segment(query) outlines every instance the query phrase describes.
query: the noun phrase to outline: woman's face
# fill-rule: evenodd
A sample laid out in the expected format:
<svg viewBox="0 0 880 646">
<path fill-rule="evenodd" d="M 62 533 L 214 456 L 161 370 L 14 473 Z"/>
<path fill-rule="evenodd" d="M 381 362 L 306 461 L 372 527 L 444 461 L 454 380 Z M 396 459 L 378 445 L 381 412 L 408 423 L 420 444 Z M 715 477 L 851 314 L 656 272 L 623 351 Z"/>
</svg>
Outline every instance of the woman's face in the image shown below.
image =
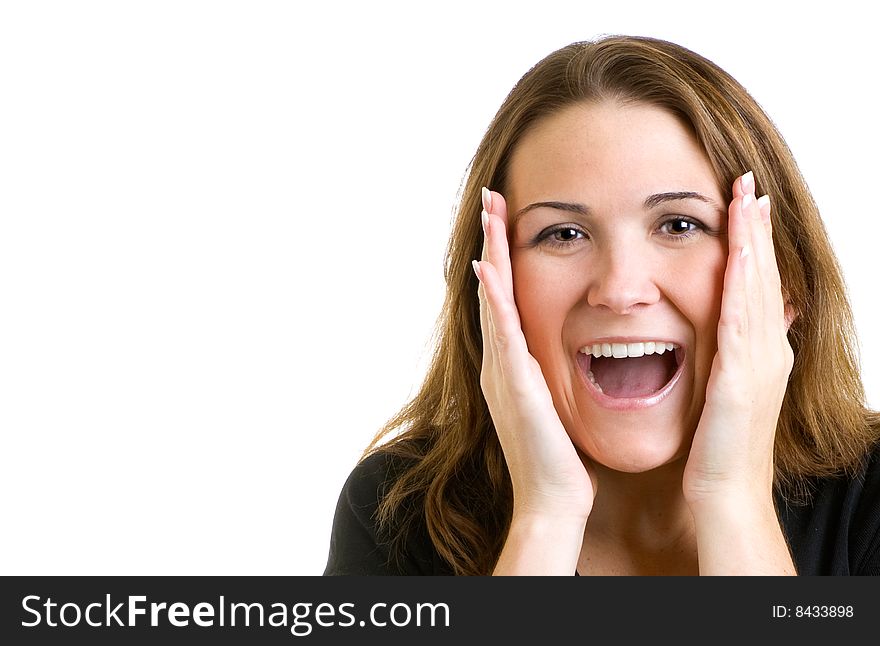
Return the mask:
<svg viewBox="0 0 880 646">
<path fill-rule="evenodd" d="M 541 366 L 559 415 L 574 443 L 590 457 L 611 469 L 639 473 L 685 457 L 700 416 L 717 343 L 716 336 L 727 251 L 727 201 L 720 190 L 706 154 L 687 127 L 669 111 L 643 104 L 625 105 L 610 101 L 575 105 L 542 120 L 525 135 L 513 152 L 507 189 L 510 249 L 516 300 L 529 349 Z"/>
</svg>

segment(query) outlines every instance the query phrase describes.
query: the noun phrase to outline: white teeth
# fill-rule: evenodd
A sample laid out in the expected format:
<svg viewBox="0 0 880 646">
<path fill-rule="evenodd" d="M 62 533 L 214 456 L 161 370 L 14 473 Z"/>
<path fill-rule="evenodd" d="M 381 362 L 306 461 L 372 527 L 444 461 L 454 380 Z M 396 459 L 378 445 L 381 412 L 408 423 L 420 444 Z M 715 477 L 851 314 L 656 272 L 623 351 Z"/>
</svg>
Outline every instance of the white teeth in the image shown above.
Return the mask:
<svg viewBox="0 0 880 646">
<path fill-rule="evenodd" d="M 580 352 L 586 354 L 592 354 L 593 357 L 612 357 L 617 358 L 640 357 L 644 355 L 659 354 L 677 349 L 679 346 L 671 342 L 655 341 L 649 342 L 623 343 L 608 343 L 594 344 L 581 348 Z"/>
<path fill-rule="evenodd" d="M 596 381 L 592 371 L 588 371 L 587 375 L 589 379 L 591 382 L 600 393 L 604 392 L 603 391 L 601 387 Z"/>
</svg>

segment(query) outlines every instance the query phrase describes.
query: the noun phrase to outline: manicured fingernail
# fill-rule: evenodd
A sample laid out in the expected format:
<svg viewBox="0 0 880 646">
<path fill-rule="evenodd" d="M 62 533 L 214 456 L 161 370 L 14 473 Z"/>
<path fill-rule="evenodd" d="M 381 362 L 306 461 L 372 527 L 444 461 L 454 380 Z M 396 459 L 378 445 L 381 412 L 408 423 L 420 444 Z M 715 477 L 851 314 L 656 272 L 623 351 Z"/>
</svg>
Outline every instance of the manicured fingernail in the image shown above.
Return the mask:
<svg viewBox="0 0 880 646">
<path fill-rule="evenodd" d="M 484 234 L 488 234 L 489 226 L 489 216 L 488 212 L 484 209 L 481 213 L 481 218 L 482 226 Z"/>
<path fill-rule="evenodd" d="M 750 207 L 754 199 L 754 195 L 751 193 L 746 193 L 742 199 L 742 207 L 743 211 Z"/>
<path fill-rule="evenodd" d="M 740 258 L 743 259 L 747 257 L 750 253 L 750 250 L 748 246 L 744 246 L 741 250 L 740 254 Z"/>
<path fill-rule="evenodd" d="M 770 197 L 769 195 L 765 195 L 759 198 L 758 197 L 757 203 L 759 208 L 762 209 L 766 206 L 770 205 Z"/>
<path fill-rule="evenodd" d="M 485 211 L 491 212 L 492 202 L 492 198 L 491 193 L 487 187 L 482 187 L 481 192 L 482 204 Z"/>
<path fill-rule="evenodd" d="M 753 194 L 755 187 L 753 171 L 749 171 L 743 175 L 741 179 L 741 185 L 742 189 L 745 194 Z"/>
<path fill-rule="evenodd" d="M 480 262 L 476 260 L 472 260 L 472 266 L 475 273 L 478 279 L 482 282 L 482 275 L 479 263 Z"/>
</svg>

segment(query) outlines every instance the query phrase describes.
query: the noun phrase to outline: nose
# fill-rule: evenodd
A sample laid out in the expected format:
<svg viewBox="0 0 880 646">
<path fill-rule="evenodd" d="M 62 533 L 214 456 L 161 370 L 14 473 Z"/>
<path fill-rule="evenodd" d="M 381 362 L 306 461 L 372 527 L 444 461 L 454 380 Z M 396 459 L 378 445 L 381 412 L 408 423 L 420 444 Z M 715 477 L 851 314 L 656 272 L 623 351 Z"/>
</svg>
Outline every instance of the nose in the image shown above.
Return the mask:
<svg viewBox="0 0 880 646">
<path fill-rule="evenodd" d="M 619 244 L 611 248 L 596 251 L 595 260 L 587 294 L 587 303 L 594 307 L 603 307 L 616 314 L 630 314 L 645 306 L 657 303 L 660 299 L 661 293 L 657 283 L 657 269 L 649 250 L 623 244 Z"/>
</svg>

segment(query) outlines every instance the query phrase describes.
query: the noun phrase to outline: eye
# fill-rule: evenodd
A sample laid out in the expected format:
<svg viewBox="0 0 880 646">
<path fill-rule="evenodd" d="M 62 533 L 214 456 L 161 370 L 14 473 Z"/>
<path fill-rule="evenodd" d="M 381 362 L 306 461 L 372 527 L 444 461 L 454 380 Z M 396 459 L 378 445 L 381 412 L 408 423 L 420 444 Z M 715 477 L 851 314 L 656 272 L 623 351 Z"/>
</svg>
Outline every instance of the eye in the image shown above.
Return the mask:
<svg viewBox="0 0 880 646">
<path fill-rule="evenodd" d="M 667 220 L 660 225 L 660 229 L 663 234 L 671 238 L 688 238 L 706 229 L 703 225 L 697 221 L 687 218 L 678 216 Z"/>
<path fill-rule="evenodd" d="M 571 242 L 584 235 L 576 229 L 569 227 L 561 227 L 552 232 L 553 239 L 559 242 Z"/>
<path fill-rule="evenodd" d="M 577 226 L 566 224 L 549 227 L 540 232 L 533 241 L 533 245 L 541 245 L 559 248 L 563 248 L 570 247 L 587 238 L 587 234 Z"/>
</svg>

